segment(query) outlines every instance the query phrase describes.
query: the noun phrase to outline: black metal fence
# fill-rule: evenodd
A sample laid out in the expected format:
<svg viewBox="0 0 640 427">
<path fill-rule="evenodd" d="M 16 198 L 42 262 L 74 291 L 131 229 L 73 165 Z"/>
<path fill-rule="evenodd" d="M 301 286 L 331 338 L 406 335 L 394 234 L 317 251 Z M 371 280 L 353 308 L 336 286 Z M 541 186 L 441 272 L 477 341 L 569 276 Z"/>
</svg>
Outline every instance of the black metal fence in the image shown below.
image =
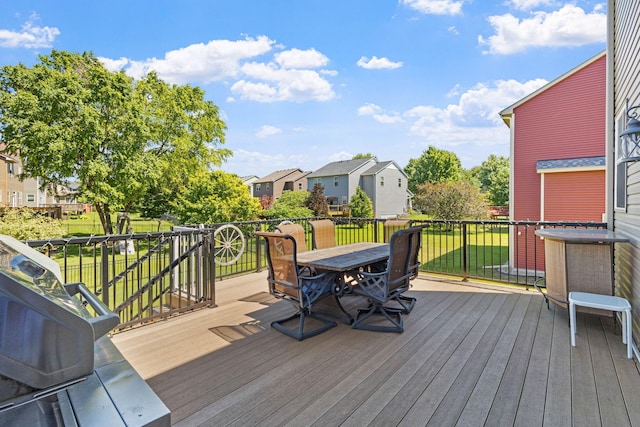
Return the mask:
<svg viewBox="0 0 640 427">
<path fill-rule="evenodd" d="M 260 271 L 267 266 L 256 231 L 275 229 L 280 220 L 179 227 L 171 231 L 30 241 L 26 243 L 58 261 L 65 282 L 83 282 L 114 311 L 119 314 L 122 323 L 118 328 L 124 328 L 199 307 L 215 305 L 215 281 L 223 278 Z M 542 227 L 583 228 L 607 228 L 605 223 L 476 221 L 417 221 L 341 218 L 333 218 L 336 225 L 336 239 L 338 245 L 364 241 L 385 242 L 398 227 L 417 226 L 422 227 L 421 270 L 428 273 L 529 286 L 544 274 L 544 247 L 534 231 Z M 302 225 L 306 233 L 307 248 L 311 250 L 310 218 L 297 218 L 287 220 Z"/>
</svg>

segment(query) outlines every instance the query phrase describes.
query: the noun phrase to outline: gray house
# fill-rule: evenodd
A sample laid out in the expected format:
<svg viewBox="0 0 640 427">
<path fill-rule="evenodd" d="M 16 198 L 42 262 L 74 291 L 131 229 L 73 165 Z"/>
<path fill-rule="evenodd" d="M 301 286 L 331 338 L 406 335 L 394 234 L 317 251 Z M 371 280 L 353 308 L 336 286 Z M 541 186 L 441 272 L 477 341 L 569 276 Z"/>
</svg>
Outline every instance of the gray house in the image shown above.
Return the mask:
<svg viewBox="0 0 640 427">
<path fill-rule="evenodd" d="M 397 164 L 393 161 L 380 162 L 375 157 L 332 162 L 313 172 L 307 176 L 307 185 L 310 190 L 316 184 L 320 184 L 324 189 L 324 194 L 328 201 L 331 215 L 348 215 L 348 205 L 358 186 L 364 191 L 373 202 L 374 216 L 378 218 L 389 218 L 405 213 L 410 206 L 410 194 L 407 188 L 407 176 Z"/>
</svg>

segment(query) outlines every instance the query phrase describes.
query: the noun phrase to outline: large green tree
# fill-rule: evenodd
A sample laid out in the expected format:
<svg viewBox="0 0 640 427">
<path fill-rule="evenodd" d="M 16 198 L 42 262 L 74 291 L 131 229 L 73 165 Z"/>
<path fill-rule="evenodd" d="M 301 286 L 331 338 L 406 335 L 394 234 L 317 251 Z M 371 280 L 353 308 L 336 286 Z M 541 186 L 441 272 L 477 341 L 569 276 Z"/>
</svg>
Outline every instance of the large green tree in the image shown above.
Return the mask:
<svg viewBox="0 0 640 427">
<path fill-rule="evenodd" d="M 183 224 L 198 224 L 203 223 L 208 224 L 235 221 L 246 221 L 256 219 L 261 207 L 258 199 L 251 196 L 248 188 L 238 176 L 220 171 L 209 172 L 200 171 L 190 174 L 184 191 L 178 194 L 172 202 L 173 211 Z"/>
<path fill-rule="evenodd" d="M 510 167 L 508 158 L 502 156 L 490 155 L 480 166 L 473 169 L 472 174 L 480 181 L 482 190 L 487 193 L 487 199 L 491 205 L 500 206 L 508 205 L 509 201 L 509 191 Z"/>
<path fill-rule="evenodd" d="M 460 160 L 455 153 L 445 150 L 439 149 L 433 146 L 429 146 L 427 150 L 423 151 L 422 155 L 416 159 L 410 159 L 404 170 L 408 177 L 408 187 L 411 192 L 416 193 L 419 185 L 426 182 L 433 183 L 459 181 L 462 176 L 462 168 Z"/>
<path fill-rule="evenodd" d="M 92 203 L 100 217 L 105 233 L 113 233 L 111 214 L 120 211 L 129 212 L 137 205 L 146 205 L 141 199 L 160 206 L 168 206 L 167 201 L 185 188 L 189 172 L 206 170 L 213 165 L 219 164 L 231 153 L 227 150 L 215 149 L 216 145 L 224 142 L 225 125 L 220 119 L 217 108 L 212 102 L 203 100 L 203 90 L 187 86 L 167 85 L 152 73 L 136 82 L 122 72 L 111 72 L 91 53 L 80 54 L 54 50 L 48 55 L 43 55 L 32 68 L 23 65 L 5 66 L 0 69 L 0 128 L 6 152 L 20 156 L 23 162 L 22 177 L 39 177 L 46 188 L 73 180 L 79 183 L 79 200 Z M 154 197 L 146 197 L 150 192 Z"/>
</svg>

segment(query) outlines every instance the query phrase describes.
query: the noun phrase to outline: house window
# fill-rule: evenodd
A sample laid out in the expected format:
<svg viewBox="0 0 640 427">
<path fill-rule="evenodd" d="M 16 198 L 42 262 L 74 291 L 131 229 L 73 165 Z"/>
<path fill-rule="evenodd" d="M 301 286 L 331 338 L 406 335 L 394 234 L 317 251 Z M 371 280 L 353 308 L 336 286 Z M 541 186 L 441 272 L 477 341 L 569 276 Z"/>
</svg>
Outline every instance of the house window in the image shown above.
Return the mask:
<svg viewBox="0 0 640 427">
<path fill-rule="evenodd" d="M 26 199 L 27 197 L 27 202 L 35 202 L 35 195 L 31 193 L 28 193 Z"/>
<path fill-rule="evenodd" d="M 333 178 L 334 182 L 334 186 L 337 187 L 339 184 L 338 178 L 337 176 Z"/>
<path fill-rule="evenodd" d="M 402 180 L 400 177 L 398 180 L 398 187 L 402 187 Z"/>
<path fill-rule="evenodd" d="M 626 211 L 627 203 L 627 162 L 617 163 L 616 161 L 615 168 L 614 184 L 615 191 L 614 200 L 615 209 Z M 616 141 L 615 145 L 616 149 L 615 158 L 618 159 L 618 154 L 619 146 L 618 142 L 620 133 L 624 131 L 626 127 L 625 124 L 625 114 L 623 113 L 617 117 L 615 125 L 616 130 L 615 135 Z"/>
<path fill-rule="evenodd" d="M 261 185 L 262 184 L 258 183 L 256 185 L 256 191 L 259 191 L 257 192 L 261 191 Z"/>
<path fill-rule="evenodd" d="M 314 178 L 314 184 L 321 184 L 321 179 L 319 178 Z"/>
<path fill-rule="evenodd" d="M 381 176 L 380 179 L 380 186 L 383 187 L 384 185 L 384 176 Z"/>
<path fill-rule="evenodd" d="M 266 183 L 265 186 L 266 191 L 269 191 L 270 189 L 270 183 Z"/>
<path fill-rule="evenodd" d="M 298 185 L 298 190 L 302 190 L 303 188 L 303 186 L 301 182 L 299 182 Z"/>
<path fill-rule="evenodd" d="M 342 204 L 345 205 L 347 204 L 347 196 L 342 196 Z"/>
<path fill-rule="evenodd" d="M 14 173 L 14 164 L 10 162 L 8 163 L 7 164 L 7 170 L 9 175 L 13 175 Z"/>
</svg>

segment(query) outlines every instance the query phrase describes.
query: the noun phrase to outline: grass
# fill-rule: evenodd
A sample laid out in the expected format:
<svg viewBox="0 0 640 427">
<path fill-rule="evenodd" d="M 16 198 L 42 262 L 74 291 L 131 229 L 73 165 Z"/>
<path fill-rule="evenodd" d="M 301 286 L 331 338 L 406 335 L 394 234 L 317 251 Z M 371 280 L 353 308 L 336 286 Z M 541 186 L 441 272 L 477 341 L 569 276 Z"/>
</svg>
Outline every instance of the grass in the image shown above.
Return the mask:
<svg viewBox="0 0 640 427">
<path fill-rule="evenodd" d="M 83 214 L 79 216 L 72 217 L 62 220 L 63 227 L 67 232 L 66 237 L 86 237 L 94 235 L 103 235 L 104 231 L 97 212 Z M 139 214 L 131 214 L 130 225 L 134 233 L 139 233 L 165 231 L 169 231 L 172 224 L 171 222 L 152 219 L 145 219 L 140 217 Z M 117 218 L 117 214 L 112 214 L 112 222 L 115 228 Z"/>
</svg>

